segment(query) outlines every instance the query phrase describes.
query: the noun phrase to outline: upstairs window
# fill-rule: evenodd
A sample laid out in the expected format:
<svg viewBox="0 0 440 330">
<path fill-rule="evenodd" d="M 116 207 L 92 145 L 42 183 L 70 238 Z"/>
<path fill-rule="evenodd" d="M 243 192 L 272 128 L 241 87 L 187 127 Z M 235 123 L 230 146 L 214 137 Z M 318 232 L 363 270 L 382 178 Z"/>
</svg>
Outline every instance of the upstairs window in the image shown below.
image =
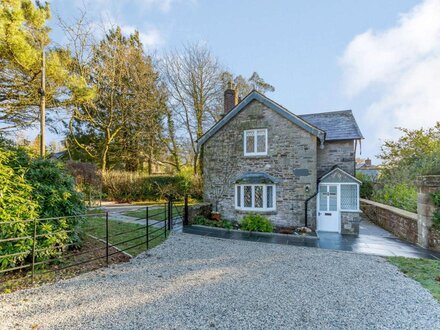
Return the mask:
<svg viewBox="0 0 440 330">
<path fill-rule="evenodd" d="M 255 129 L 249 130 L 244 131 L 244 156 L 258 156 L 267 155 L 267 129 Z"/>
</svg>

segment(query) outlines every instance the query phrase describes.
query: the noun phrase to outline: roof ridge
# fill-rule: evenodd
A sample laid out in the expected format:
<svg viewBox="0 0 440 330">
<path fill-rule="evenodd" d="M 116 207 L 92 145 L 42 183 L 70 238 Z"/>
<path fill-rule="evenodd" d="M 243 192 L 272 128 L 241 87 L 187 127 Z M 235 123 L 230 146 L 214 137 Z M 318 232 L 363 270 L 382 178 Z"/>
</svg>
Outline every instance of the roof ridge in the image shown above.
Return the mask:
<svg viewBox="0 0 440 330">
<path fill-rule="evenodd" d="M 299 116 L 317 115 L 328 114 L 335 114 L 339 113 L 350 112 L 352 115 L 353 113 L 352 109 L 347 109 L 345 110 L 341 110 L 327 111 L 315 113 L 310 113 L 298 115 Z"/>
</svg>

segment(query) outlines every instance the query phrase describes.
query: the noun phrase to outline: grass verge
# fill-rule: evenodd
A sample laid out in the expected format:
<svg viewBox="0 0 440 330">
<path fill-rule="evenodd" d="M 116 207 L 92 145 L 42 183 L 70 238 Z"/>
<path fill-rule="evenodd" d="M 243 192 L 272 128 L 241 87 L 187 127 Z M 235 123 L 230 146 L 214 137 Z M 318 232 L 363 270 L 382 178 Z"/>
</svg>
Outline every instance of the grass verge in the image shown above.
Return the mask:
<svg viewBox="0 0 440 330">
<path fill-rule="evenodd" d="M 166 218 L 166 208 L 161 206 L 162 207 L 154 209 L 149 209 L 149 219 L 159 221 L 164 221 Z M 146 215 L 146 209 L 144 208 L 145 209 L 140 209 L 131 211 L 127 211 L 121 214 L 133 217 L 141 219 L 145 219 Z M 173 206 L 173 216 L 179 215 L 183 215 L 183 206 Z"/>
<path fill-rule="evenodd" d="M 135 256 L 146 250 L 146 236 L 145 238 L 146 231 L 145 224 L 136 224 L 110 220 L 109 223 L 109 243 L 133 256 Z M 84 225 L 84 231 L 88 234 L 101 239 L 105 239 L 106 234 L 105 221 L 103 218 L 89 218 Z M 149 235 L 148 235 L 150 242 L 148 243 L 149 249 L 156 246 L 165 240 L 165 233 L 163 228 L 149 227 Z"/>
<path fill-rule="evenodd" d="M 440 260 L 420 259 L 400 257 L 388 257 L 387 260 L 392 264 L 398 267 L 401 272 L 405 274 L 409 277 L 417 281 L 425 288 L 429 290 L 437 301 L 440 302 Z"/>
</svg>

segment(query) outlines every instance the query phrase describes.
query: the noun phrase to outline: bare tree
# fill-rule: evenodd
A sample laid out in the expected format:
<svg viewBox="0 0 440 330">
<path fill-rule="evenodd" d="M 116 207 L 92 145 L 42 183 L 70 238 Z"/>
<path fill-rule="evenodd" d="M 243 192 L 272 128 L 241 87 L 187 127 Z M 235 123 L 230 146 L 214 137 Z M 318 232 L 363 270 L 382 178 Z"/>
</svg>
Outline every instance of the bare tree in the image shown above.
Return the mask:
<svg viewBox="0 0 440 330">
<path fill-rule="evenodd" d="M 219 116 L 219 96 L 222 92 L 221 68 L 217 60 L 206 46 L 198 43 L 185 45 L 181 52 L 175 51 L 171 51 L 165 55 L 161 67 L 161 73 L 169 91 L 169 106 L 177 123 L 185 130 L 189 138 L 191 151 L 193 156 L 192 163 L 195 175 L 200 172 L 200 156 L 197 147 L 197 141 L 204 133 L 206 129 L 212 125 Z"/>
</svg>

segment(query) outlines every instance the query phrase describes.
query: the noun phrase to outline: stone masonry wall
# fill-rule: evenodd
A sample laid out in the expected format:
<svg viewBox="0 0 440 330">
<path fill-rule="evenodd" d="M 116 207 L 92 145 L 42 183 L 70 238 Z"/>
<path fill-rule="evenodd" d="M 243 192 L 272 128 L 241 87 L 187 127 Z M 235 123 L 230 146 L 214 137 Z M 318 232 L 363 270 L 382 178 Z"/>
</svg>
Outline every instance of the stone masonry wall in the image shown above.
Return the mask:
<svg viewBox="0 0 440 330">
<path fill-rule="evenodd" d="M 246 212 L 236 211 L 234 198 L 235 180 L 238 176 L 246 172 L 264 172 L 280 180 L 276 187 L 276 211 L 265 213 L 276 226 L 299 226 L 304 224 L 304 200 L 315 192 L 317 179 L 316 169 L 317 155 L 317 138 L 268 108 L 258 101 L 253 101 L 226 125 L 203 145 L 203 165 L 204 201 L 212 203 L 214 209 L 222 213 L 222 217 L 226 219 L 241 219 Z M 245 157 L 243 150 L 243 131 L 249 129 L 257 129 L 260 128 L 268 128 L 268 156 Z M 309 225 L 314 226 L 316 221 L 315 198 L 309 204 Z M 294 172 L 295 168 L 302 170 Z M 310 188 L 306 193 L 306 186 Z"/>
<path fill-rule="evenodd" d="M 360 216 L 358 212 L 349 212 L 341 211 L 341 234 L 355 235 L 359 235 L 359 230 Z"/>
<path fill-rule="evenodd" d="M 202 216 L 209 219 L 211 215 L 212 209 L 212 205 L 209 203 L 201 203 L 199 204 L 193 205 L 189 205 L 188 208 L 188 219 L 189 223 L 192 223 L 192 220 L 197 216 Z"/>
<path fill-rule="evenodd" d="M 417 181 L 418 191 L 418 202 L 417 206 L 418 222 L 418 244 L 424 247 L 440 251 L 440 230 L 438 230 L 433 227 L 432 218 L 436 211 L 436 207 L 431 198 L 431 194 L 439 190 L 440 188 L 440 175 L 420 176 Z"/>
<path fill-rule="evenodd" d="M 336 165 L 348 173 L 354 175 L 355 158 L 354 145 L 352 140 L 348 141 L 326 141 L 324 144 L 324 148 L 322 149 L 318 146 L 317 156 L 318 164 L 317 174 L 319 178 L 320 177 L 325 174 L 332 169 L 332 167 Z"/>
<path fill-rule="evenodd" d="M 361 209 L 366 216 L 374 223 L 387 230 L 396 236 L 400 238 L 414 243 L 418 243 L 418 231 L 417 214 L 402 210 L 394 207 L 371 201 L 363 199 L 361 199 Z"/>
</svg>

